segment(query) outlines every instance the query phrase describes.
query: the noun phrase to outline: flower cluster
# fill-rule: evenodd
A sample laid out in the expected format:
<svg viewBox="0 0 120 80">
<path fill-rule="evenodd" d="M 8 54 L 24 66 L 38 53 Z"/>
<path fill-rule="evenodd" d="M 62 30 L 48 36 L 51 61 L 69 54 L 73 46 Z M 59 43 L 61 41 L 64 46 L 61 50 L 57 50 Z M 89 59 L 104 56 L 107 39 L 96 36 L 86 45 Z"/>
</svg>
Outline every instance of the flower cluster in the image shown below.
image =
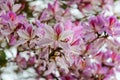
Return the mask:
<svg viewBox="0 0 120 80">
<path fill-rule="evenodd" d="M 48 7 L 43 10 L 34 20 L 32 23 L 27 18 L 24 14 L 20 13 L 20 12 L 22 8 L 22 4 L 16 4 L 14 0 L 1 0 L 0 3 L 0 51 L 4 51 L 7 56 L 8 54 L 8 50 L 14 47 L 18 50 L 14 53 L 12 57 L 6 57 L 8 63 L 11 62 L 15 63 L 18 67 L 18 71 L 23 71 L 29 68 L 33 68 L 36 73 L 34 74 L 37 74 L 35 78 L 39 79 L 40 78 L 44 78 L 50 80 L 56 79 L 67 80 L 119 80 L 119 78 L 118 74 L 120 74 L 120 55 L 119 53 L 120 49 L 118 37 L 120 36 L 120 24 L 119 19 L 115 16 L 114 15 L 110 16 L 106 16 L 105 12 L 106 12 L 109 6 L 113 4 L 113 0 L 106 1 L 108 0 L 99 0 L 95 3 L 94 0 L 83 0 L 63 1 L 55 0 L 53 4 L 48 4 Z M 75 5 L 76 4 L 79 10 L 84 16 L 83 18 L 79 19 L 74 18 L 73 14 L 71 14 L 71 6 Z M 96 7 L 101 10 L 103 9 L 102 13 L 98 11 L 90 16 L 87 13 L 92 11 L 97 10 Z M 91 11 L 87 11 L 88 9 L 91 10 Z"/>
</svg>

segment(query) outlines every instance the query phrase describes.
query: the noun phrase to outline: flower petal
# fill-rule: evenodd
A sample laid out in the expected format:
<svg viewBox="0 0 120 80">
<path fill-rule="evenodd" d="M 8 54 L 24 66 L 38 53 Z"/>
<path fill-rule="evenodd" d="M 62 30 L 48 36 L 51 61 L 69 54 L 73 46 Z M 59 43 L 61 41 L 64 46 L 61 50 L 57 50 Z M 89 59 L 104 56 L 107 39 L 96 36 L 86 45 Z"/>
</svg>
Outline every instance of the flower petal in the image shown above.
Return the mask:
<svg viewBox="0 0 120 80">
<path fill-rule="evenodd" d="M 23 44 L 27 42 L 27 40 L 26 40 L 21 39 L 17 41 L 14 46 L 16 47 Z"/>
<path fill-rule="evenodd" d="M 63 29 L 62 25 L 58 24 L 56 24 L 54 28 L 56 33 L 57 33 L 58 36 L 63 30 Z"/>
<path fill-rule="evenodd" d="M 37 45 L 41 47 L 41 46 L 45 46 L 50 45 L 53 41 L 53 40 L 46 38 L 45 38 L 41 39 L 41 40 L 37 42 Z"/>
<path fill-rule="evenodd" d="M 60 34 L 60 36 L 59 40 L 64 40 L 69 37 L 72 37 L 73 35 L 73 31 L 69 30 L 65 31 Z"/>
<path fill-rule="evenodd" d="M 17 32 L 20 37 L 24 39 L 28 39 L 29 37 L 28 36 L 30 35 L 26 34 L 28 33 L 23 30 L 20 30 Z"/>
<path fill-rule="evenodd" d="M 54 31 L 52 27 L 50 26 L 45 26 L 44 28 L 46 35 L 44 36 L 50 39 L 52 39 L 50 38 L 54 39 Z"/>
<path fill-rule="evenodd" d="M 21 4 L 16 4 L 14 5 L 12 10 L 14 11 L 12 12 L 16 12 L 23 6 Z"/>
</svg>

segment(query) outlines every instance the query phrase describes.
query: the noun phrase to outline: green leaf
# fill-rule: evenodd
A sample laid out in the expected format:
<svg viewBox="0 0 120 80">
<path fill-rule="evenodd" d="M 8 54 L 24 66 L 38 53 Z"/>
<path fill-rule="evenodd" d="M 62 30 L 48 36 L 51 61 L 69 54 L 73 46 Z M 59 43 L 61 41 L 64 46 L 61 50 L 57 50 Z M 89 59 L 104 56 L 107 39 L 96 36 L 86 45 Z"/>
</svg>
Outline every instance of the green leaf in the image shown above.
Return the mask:
<svg viewBox="0 0 120 80">
<path fill-rule="evenodd" d="M 0 67 L 6 66 L 7 61 L 6 58 L 5 52 L 2 50 L 0 52 Z"/>
</svg>

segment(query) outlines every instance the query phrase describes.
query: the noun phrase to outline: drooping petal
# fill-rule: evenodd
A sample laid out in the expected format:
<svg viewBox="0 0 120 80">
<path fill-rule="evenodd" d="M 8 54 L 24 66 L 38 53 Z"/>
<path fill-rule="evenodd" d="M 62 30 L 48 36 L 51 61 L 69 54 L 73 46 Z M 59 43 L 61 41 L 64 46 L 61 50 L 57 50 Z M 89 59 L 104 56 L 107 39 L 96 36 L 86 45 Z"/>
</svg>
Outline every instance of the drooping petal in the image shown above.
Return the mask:
<svg viewBox="0 0 120 80">
<path fill-rule="evenodd" d="M 69 30 L 65 30 L 67 31 L 63 31 L 60 35 L 59 41 L 60 40 L 64 40 L 69 37 L 72 37 L 73 35 L 73 31 Z"/>
<path fill-rule="evenodd" d="M 20 45 L 21 45 L 27 42 L 29 40 L 21 39 L 17 41 L 16 42 L 14 46 L 17 47 Z"/>
<path fill-rule="evenodd" d="M 20 30 L 17 32 L 20 37 L 24 39 L 29 39 L 29 36 L 27 32 L 23 30 Z"/>
<path fill-rule="evenodd" d="M 41 39 L 41 40 L 37 42 L 37 45 L 41 47 L 42 46 L 46 46 L 50 45 L 53 41 L 53 40 L 46 38 L 45 38 Z"/>
<path fill-rule="evenodd" d="M 68 50 L 70 50 L 70 48 L 69 44 L 58 41 L 59 46 L 63 49 L 67 51 Z"/>
<path fill-rule="evenodd" d="M 55 36 L 53 28 L 50 26 L 46 26 L 44 27 L 45 33 L 46 35 L 44 36 L 50 39 L 54 39 L 54 35 Z"/>
<path fill-rule="evenodd" d="M 12 7 L 13 12 L 17 12 L 22 6 L 21 4 L 17 4 L 13 5 L 13 9 Z"/>
</svg>

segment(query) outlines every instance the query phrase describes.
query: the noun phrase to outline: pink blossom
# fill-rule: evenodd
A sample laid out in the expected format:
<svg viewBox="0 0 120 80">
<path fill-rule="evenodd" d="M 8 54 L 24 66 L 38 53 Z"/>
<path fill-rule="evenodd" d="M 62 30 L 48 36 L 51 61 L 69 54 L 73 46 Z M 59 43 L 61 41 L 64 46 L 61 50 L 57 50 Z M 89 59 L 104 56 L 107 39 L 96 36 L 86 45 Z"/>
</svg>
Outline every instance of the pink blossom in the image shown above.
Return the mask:
<svg viewBox="0 0 120 80">
<path fill-rule="evenodd" d="M 21 72 L 30 68 L 34 69 L 35 70 L 37 74 L 35 77 L 35 79 L 43 78 L 49 80 L 57 79 L 68 80 L 119 80 L 120 68 L 120 56 L 119 52 L 120 52 L 119 40 L 116 39 L 120 36 L 120 28 L 119 30 L 120 25 L 119 18 L 113 14 L 112 16 L 106 16 L 105 14 L 107 10 L 109 10 L 108 6 L 112 6 L 114 2 L 113 0 L 108 1 L 106 0 L 96 0 L 98 1 L 90 0 L 83 0 L 63 1 L 55 0 L 53 4 L 49 3 L 47 8 L 46 8 L 35 17 L 33 21 L 30 21 L 23 13 L 19 13 L 22 9 L 22 4 L 16 4 L 16 0 L 1 0 L 0 3 L 0 52 L 0 60 L 2 59 L 1 57 L 4 51 L 6 55 L 8 55 L 5 50 L 10 48 L 11 50 L 11 47 L 16 47 L 16 49 L 18 53 L 16 57 L 14 58 L 10 58 L 10 59 L 5 58 L 5 60 L 7 59 L 8 63 L 13 63 L 13 62 L 17 65 Z M 83 15 L 83 17 L 79 19 L 74 18 L 74 16 L 70 13 L 71 7 L 72 9 L 74 5 Z M 10 53 L 12 54 L 12 50 Z"/>
</svg>

